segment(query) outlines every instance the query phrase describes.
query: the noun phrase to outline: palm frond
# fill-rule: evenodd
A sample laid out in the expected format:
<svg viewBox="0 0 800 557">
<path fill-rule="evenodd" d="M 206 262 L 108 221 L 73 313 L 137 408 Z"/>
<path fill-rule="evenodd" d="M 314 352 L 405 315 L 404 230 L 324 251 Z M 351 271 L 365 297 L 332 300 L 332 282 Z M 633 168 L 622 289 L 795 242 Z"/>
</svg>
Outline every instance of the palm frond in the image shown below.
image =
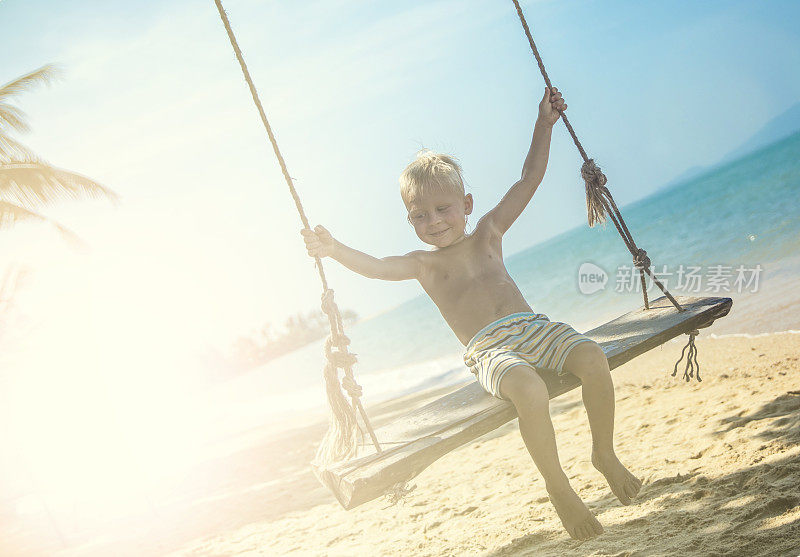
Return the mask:
<svg viewBox="0 0 800 557">
<path fill-rule="evenodd" d="M 117 194 L 86 177 L 76 173 L 50 166 L 40 161 L 11 161 L 0 165 L 0 199 L 15 202 L 25 207 L 33 208 L 49 204 L 53 202 L 68 199 L 80 199 L 84 198 L 107 199 L 115 203 L 119 199 Z"/>
<path fill-rule="evenodd" d="M 39 83 L 48 83 L 57 77 L 59 73 L 58 68 L 52 64 L 48 64 L 34 71 L 20 77 L 0 87 L 0 101 L 22 92 Z"/>
<path fill-rule="evenodd" d="M 15 139 L 0 132 L 0 165 L 16 160 L 17 161 L 32 161 L 36 158 L 33 152 L 27 147 Z"/>
<path fill-rule="evenodd" d="M 7 229 L 22 221 L 29 220 L 36 220 L 47 223 L 55 227 L 64 239 L 72 246 L 79 249 L 86 248 L 86 244 L 78 235 L 59 223 L 37 212 L 28 209 L 14 203 L 0 200 L 0 230 Z"/>
<path fill-rule="evenodd" d="M 20 109 L 16 106 L 0 102 L 0 136 L 4 135 L 2 132 L 3 128 L 10 128 L 20 132 L 26 132 L 30 130 L 30 127 L 27 121 L 27 115 Z"/>
<path fill-rule="evenodd" d="M 25 208 L 19 205 L 9 202 L 0 200 L 0 230 L 6 229 L 10 228 L 19 222 L 26 220 L 33 220 L 48 221 L 47 217 L 36 212 Z"/>
</svg>

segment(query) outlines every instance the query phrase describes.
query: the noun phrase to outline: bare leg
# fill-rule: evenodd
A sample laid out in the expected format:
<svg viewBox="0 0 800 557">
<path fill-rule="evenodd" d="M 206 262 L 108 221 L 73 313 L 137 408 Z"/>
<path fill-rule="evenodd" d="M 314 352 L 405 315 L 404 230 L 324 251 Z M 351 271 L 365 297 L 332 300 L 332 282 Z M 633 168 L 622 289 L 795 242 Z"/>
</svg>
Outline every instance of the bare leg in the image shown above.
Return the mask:
<svg viewBox="0 0 800 557">
<path fill-rule="evenodd" d="M 628 471 L 615 454 L 613 443 L 614 417 L 615 407 L 614 389 L 607 360 L 600 347 L 594 343 L 581 343 L 570 352 L 564 364 L 564 369 L 580 378 L 582 383 L 582 397 L 589 421 L 593 440 L 592 455 L 592 463 L 606 478 L 612 491 L 623 504 L 629 505 L 641 487 L 641 481 Z"/>
<path fill-rule="evenodd" d="M 571 487 L 559 461 L 553 428 L 549 413 L 549 398 L 545 384 L 532 368 L 525 366 L 514 366 L 503 376 L 500 386 L 501 395 L 513 402 L 518 412 L 520 432 L 527 448 L 544 479 L 549 497 L 569 535 L 577 539 L 588 539 L 603 532 L 602 526 Z"/>
</svg>

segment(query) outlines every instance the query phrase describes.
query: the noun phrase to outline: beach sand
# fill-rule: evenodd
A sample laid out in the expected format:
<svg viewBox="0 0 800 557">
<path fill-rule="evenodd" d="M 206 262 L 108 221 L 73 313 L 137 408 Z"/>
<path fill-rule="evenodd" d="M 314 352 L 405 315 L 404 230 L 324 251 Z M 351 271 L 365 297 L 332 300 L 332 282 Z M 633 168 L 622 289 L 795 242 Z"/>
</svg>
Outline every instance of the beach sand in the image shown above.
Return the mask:
<svg viewBox="0 0 800 557">
<path fill-rule="evenodd" d="M 670 375 L 686 337 L 682 336 L 613 371 L 616 390 L 616 447 L 621 460 L 645 482 L 640 495 L 631 506 L 620 505 L 589 461 L 591 438 L 579 390 L 550 401 L 562 464 L 576 490 L 605 526 L 604 535 L 583 543 L 570 539 L 561 525 L 520 436 L 516 420 L 438 460 L 409 484 L 415 489 L 394 505 L 385 497 L 346 512 L 315 480 L 307 465 L 324 428 L 321 424 L 286 434 L 269 452 L 278 455 L 281 447 L 294 448 L 291 455 L 282 453 L 276 463 L 283 479 L 262 492 L 257 514 L 265 516 L 235 529 L 186 544 L 176 555 L 264 554 L 347 555 L 800 555 L 800 332 L 764 332 L 797 328 L 797 295 L 787 289 L 783 296 L 736 297 L 732 314 L 704 330 L 697 341 L 703 381 L 687 383 Z M 376 425 L 442 395 L 447 389 L 413 395 L 369 408 Z"/>
<path fill-rule="evenodd" d="M 621 506 L 589 461 L 590 433 L 578 390 L 554 400 L 551 407 L 562 463 L 576 490 L 605 526 L 604 535 L 583 543 L 569 539 L 549 502 L 543 484 L 523 444 L 516 420 L 440 459 L 409 484 L 417 486 L 396 505 L 383 498 L 346 512 L 316 482 L 303 462 L 311 459 L 318 432 L 311 428 L 291 435 L 296 454 L 279 462 L 284 479 L 245 503 L 255 506 L 251 523 L 185 545 L 176 555 L 281 554 L 322 555 L 799 555 L 800 549 L 800 333 L 756 335 L 698 339 L 703 383 L 687 383 L 669 375 L 682 345 L 674 340 L 614 371 L 617 397 L 616 444 L 620 459 L 645 482 L 640 495 L 631 506 Z M 404 408 L 421 404 L 428 399 L 421 395 L 403 400 Z M 375 414 L 394 412 L 397 402 L 375 409 Z"/>
<path fill-rule="evenodd" d="M 414 489 L 396 504 L 381 498 L 346 512 L 316 480 L 308 465 L 327 424 L 317 421 L 300 427 L 292 420 L 277 436 L 273 428 L 255 429 L 210 460 L 149 493 L 150 506 L 138 516 L 78 531 L 61 526 L 65 539 L 58 540 L 43 518 L 37 528 L 10 522 L 0 531 L 0 552 L 4 555 L 338 555 L 800 555 L 800 333 L 734 334 L 769 322 L 760 306 L 758 317 L 734 304 L 733 314 L 704 331 L 697 340 L 703 383 L 687 382 L 669 375 L 687 337 L 678 338 L 613 371 L 616 390 L 616 445 L 619 458 L 645 482 L 640 494 L 631 506 L 621 506 L 590 462 L 590 432 L 578 389 L 550 402 L 562 464 L 574 487 L 605 527 L 603 536 L 581 543 L 568 537 L 549 502 L 542 481 L 525 448 L 515 420 L 493 432 L 442 457 L 411 482 Z M 416 394 L 369 408 L 376 425 L 438 397 L 450 388 Z M 790 326 L 795 312 L 781 312 Z"/>
</svg>

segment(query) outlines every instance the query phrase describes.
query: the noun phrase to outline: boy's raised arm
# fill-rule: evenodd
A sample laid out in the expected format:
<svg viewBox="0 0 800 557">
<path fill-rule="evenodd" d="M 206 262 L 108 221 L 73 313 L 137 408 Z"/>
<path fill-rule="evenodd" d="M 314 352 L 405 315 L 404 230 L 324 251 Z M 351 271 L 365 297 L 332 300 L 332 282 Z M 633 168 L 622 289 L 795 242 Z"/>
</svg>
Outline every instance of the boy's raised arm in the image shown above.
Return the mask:
<svg viewBox="0 0 800 557">
<path fill-rule="evenodd" d="M 511 187 L 495 208 L 488 212 L 481 220 L 491 224 L 501 235 L 505 233 L 526 207 L 542 180 L 546 170 L 549 154 L 552 128 L 560 116 L 560 112 L 566 109 L 562 96 L 554 87 L 552 93 L 545 87 L 545 94 L 539 105 L 539 113 L 534 129 L 531 145 L 523 166 L 521 179 Z"/>
<path fill-rule="evenodd" d="M 317 257 L 331 257 L 349 269 L 366 277 L 392 281 L 408 280 L 418 278 L 420 267 L 419 259 L 412 254 L 377 258 L 349 247 L 334 239 L 328 231 L 322 226 L 318 226 L 313 230 L 301 229 L 309 256 Z"/>
</svg>

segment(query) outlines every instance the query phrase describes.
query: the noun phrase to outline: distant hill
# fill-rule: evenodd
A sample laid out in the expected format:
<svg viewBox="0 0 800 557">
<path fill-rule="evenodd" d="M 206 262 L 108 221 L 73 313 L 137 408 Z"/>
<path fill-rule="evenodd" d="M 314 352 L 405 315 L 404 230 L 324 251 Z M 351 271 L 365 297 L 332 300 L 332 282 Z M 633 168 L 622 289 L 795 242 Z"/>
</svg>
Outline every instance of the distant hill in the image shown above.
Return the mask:
<svg viewBox="0 0 800 557">
<path fill-rule="evenodd" d="M 660 187 L 657 191 L 662 191 L 671 187 L 691 180 L 717 167 L 724 165 L 766 146 L 776 142 L 800 130 L 800 101 L 768 122 L 758 131 L 736 148 L 729 152 L 716 163 L 705 166 L 695 166 L 686 170 L 669 182 Z"/>
<path fill-rule="evenodd" d="M 725 164 L 741 157 L 749 153 L 776 142 L 792 134 L 800 129 L 800 101 L 790 108 L 767 123 L 756 133 L 737 148 L 731 151 L 720 160 L 718 164 Z"/>
<path fill-rule="evenodd" d="M 681 183 L 687 182 L 710 170 L 713 166 L 693 166 L 686 170 L 670 181 L 659 188 L 659 191 Z"/>
</svg>

